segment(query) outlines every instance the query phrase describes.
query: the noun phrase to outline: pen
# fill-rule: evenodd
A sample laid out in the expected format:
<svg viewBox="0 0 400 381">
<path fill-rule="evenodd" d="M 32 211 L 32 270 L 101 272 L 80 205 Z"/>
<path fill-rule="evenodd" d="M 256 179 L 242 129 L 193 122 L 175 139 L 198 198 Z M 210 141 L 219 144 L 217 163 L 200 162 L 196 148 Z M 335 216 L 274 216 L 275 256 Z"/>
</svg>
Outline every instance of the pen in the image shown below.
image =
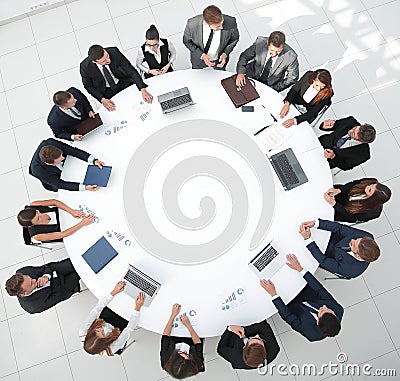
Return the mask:
<svg viewBox="0 0 400 381">
<path fill-rule="evenodd" d="M 271 112 L 270 114 L 273 119 L 275 123 L 276 121 L 277 123 L 277 120 Z"/>
<path fill-rule="evenodd" d="M 267 128 L 273 125 L 271 124 L 269 125 L 268 125 L 264 127 L 255 133 L 254 136 L 256 136 Z"/>
</svg>

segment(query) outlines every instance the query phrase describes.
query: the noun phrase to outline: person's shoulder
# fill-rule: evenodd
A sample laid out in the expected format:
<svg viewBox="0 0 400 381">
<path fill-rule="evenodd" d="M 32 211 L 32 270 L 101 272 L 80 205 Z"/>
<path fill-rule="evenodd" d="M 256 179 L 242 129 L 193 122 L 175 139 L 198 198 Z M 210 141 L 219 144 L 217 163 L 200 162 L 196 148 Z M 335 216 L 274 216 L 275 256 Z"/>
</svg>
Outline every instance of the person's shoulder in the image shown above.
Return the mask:
<svg viewBox="0 0 400 381">
<path fill-rule="evenodd" d="M 255 44 L 257 45 L 261 44 L 262 45 L 268 45 L 268 41 L 269 37 L 263 36 L 257 36 L 256 41 L 255 39 Z"/>
<path fill-rule="evenodd" d="M 281 54 L 284 55 L 297 57 L 297 53 L 295 51 L 289 44 L 285 43 Z"/>
<path fill-rule="evenodd" d="M 190 24 L 198 22 L 203 20 L 203 15 L 201 14 L 194 16 L 188 19 L 187 21 L 188 25 L 190 22 Z"/>
<path fill-rule="evenodd" d="M 236 18 L 234 16 L 226 15 L 224 14 L 223 16 L 224 20 L 223 24 L 223 28 L 226 29 L 232 28 L 236 26 Z"/>
<path fill-rule="evenodd" d="M 87 68 L 92 62 L 89 57 L 84 58 L 81 62 L 80 65 L 81 68 Z"/>
</svg>

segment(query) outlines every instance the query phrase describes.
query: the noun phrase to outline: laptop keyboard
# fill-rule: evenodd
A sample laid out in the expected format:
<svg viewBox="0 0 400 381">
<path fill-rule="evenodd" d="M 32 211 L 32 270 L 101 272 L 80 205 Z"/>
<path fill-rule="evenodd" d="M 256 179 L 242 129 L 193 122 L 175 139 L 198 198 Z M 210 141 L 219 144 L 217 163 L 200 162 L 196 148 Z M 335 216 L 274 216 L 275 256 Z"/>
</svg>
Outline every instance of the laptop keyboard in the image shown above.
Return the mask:
<svg viewBox="0 0 400 381">
<path fill-rule="evenodd" d="M 253 264 L 260 272 L 269 264 L 273 261 L 272 260 L 278 256 L 278 252 L 271 246 L 269 246 L 269 247 Z"/>
<path fill-rule="evenodd" d="M 157 287 L 143 278 L 139 275 L 131 270 L 128 270 L 128 271 L 124 278 L 126 280 L 147 294 L 151 296 L 153 296 L 157 289 Z"/>
<path fill-rule="evenodd" d="M 181 105 L 187 104 L 191 102 L 192 102 L 191 96 L 188 94 L 187 94 L 180 96 L 160 103 L 163 110 L 166 110 L 177 107 Z"/>
<path fill-rule="evenodd" d="M 282 155 L 277 156 L 274 161 L 279 168 L 285 179 L 286 179 L 287 183 L 291 185 L 296 184 L 300 181 L 299 180 L 291 165 L 290 164 L 286 155 L 282 154 Z"/>
</svg>

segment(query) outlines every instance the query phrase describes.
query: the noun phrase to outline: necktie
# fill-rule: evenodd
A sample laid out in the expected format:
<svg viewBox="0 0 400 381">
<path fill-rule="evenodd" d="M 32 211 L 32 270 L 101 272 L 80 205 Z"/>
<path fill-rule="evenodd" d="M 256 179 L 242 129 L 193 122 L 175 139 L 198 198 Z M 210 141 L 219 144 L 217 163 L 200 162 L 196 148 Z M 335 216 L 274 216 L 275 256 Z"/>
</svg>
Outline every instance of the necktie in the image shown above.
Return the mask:
<svg viewBox="0 0 400 381">
<path fill-rule="evenodd" d="M 76 116 L 76 117 L 80 119 L 81 117 L 81 112 L 80 114 L 78 109 L 76 112 L 74 108 L 70 108 L 69 110 L 70 110 L 72 114 Z"/>
<path fill-rule="evenodd" d="M 209 48 L 210 50 L 211 43 L 213 38 L 214 30 L 211 29 L 209 36 L 204 49 L 204 53 L 207 54 L 208 54 Z"/>
<path fill-rule="evenodd" d="M 272 57 L 270 56 L 266 63 L 262 72 L 260 76 L 259 81 L 263 83 L 266 83 L 267 80 L 269 75 L 270 70 L 272 66 Z"/>
<path fill-rule="evenodd" d="M 347 141 L 351 139 L 352 138 L 348 135 L 347 135 L 343 137 L 338 140 L 335 146 L 335 148 L 341 148 Z"/>
<path fill-rule="evenodd" d="M 108 69 L 104 64 L 103 66 L 103 72 L 104 76 L 108 83 L 111 88 L 113 88 L 116 84 L 114 80 L 111 75 L 110 71 Z"/>
</svg>

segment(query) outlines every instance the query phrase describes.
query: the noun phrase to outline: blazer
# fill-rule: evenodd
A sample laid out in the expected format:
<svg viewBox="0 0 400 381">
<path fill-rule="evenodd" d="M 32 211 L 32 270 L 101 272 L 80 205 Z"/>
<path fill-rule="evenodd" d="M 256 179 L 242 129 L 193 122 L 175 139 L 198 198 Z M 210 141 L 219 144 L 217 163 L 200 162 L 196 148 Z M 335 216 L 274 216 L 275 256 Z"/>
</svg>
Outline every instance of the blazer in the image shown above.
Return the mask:
<svg viewBox="0 0 400 381">
<path fill-rule="evenodd" d="M 314 316 L 310 311 L 309 307 L 301 302 L 306 302 L 316 309 L 318 309 L 324 305 L 333 310 L 340 322 L 342 320 L 344 309 L 312 274 L 308 271 L 304 275 L 304 279 L 307 281 L 307 285 L 293 301 L 292 301 L 286 306 L 279 296 L 272 301 L 278 310 L 279 315 L 296 331 L 305 337 L 309 342 L 322 340 L 326 337 L 319 328 L 316 320 Z"/>
<path fill-rule="evenodd" d="M 62 268 L 70 267 L 72 272 L 74 270 L 70 259 L 66 259 L 60 262 L 51 262 L 42 266 L 28 266 L 17 270 L 16 272 L 21 274 L 30 276 L 31 278 L 36 279 L 46 274 L 51 275 L 50 286 L 41 289 L 27 296 L 17 296 L 19 302 L 22 308 L 29 313 L 33 314 L 42 312 L 52 307 L 60 302 L 69 298 L 75 292 L 71 290 L 67 290 L 64 286 L 64 282 L 65 276 L 57 272 Z M 53 273 L 55 270 L 57 274 L 57 277 L 53 277 Z M 79 283 L 77 283 L 77 287 L 79 287 Z"/>
<path fill-rule="evenodd" d="M 283 102 L 287 101 L 291 104 L 296 104 L 304 106 L 307 110 L 307 112 L 296 117 L 297 123 L 299 124 L 305 121 L 311 123 L 317 116 L 320 111 L 327 105 L 331 105 L 331 99 L 333 95 L 322 100 L 316 104 L 308 103 L 304 101 L 303 96 L 310 85 L 309 82 L 309 77 L 312 71 L 307 71 L 300 79 L 297 83 L 292 86 Z"/>
<path fill-rule="evenodd" d="M 72 141 L 71 135 L 77 134 L 76 126 L 88 118 L 89 112 L 93 110 L 86 96 L 82 92 L 75 88 L 71 87 L 66 91 L 72 94 L 77 101 L 75 106 L 81 113 L 81 119 L 78 119 L 71 116 L 62 111 L 57 104 L 53 106 L 48 116 L 47 121 L 48 124 L 52 130 L 55 137 Z"/>
<path fill-rule="evenodd" d="M 296 52 L 287 44 L 284 44 L 283 50 L 278 56 L 273 67 L 271 69 L 266 84 L 279 92 L 289 87 L 297 81 L 299 77 L 299 65 Z M 252 45 L 240 54 L 236 69 L 237 73 L 241 74 L 245 74 L 249 77 L 259 80 L 267 58 L 268 50 L 268 37 L 259 36 Z"/>
<path fill-rule="evenodd" d="M 192 68 L 199 69 L 206 67 L 205 63 L 201 60 L 201 56 L 204 52 L 203 35 L 203 15 L 198 15 L 188 20 L 184 31 L 183 40 L 184 45 L 190 50 L 190 59 L 192 64 Z M 218 57 L 223 53 L 227 54 L 228 60 L 230 54 L 238 42 L 239 40 L 239 32 L 237 26 L 235 17 L 223 15 L 224 19 L 221 32 L 220 44 L 218 50 Z"/>
<path fill-rule="evenodd" d="M 29 168 L 29 174 L 39 179 L 42 183 L 45 189 L 56 192 L 60 189 L 64 189 L 74 191 L 79 191 L 79 183 L 75 182 L 65 181 L 61 179 L 61 170 L 57 167 L 53 165 L 49 165 L 41 161 L 39 154 L 42 147 L 47 146 L 54 146 L 61 149 L 65 158 L 69 155 L 76 157 L 81 160 L 87 161 L 90 155 L 89 153 L 64 143 L 52 138 L 42 141 L 36 150 L 31 161 Z"/>
<path fill-rule="evenodd" d="M 124 81 L 135 83 L 139 90 L 148 86 L 143 81 L 140 75 L 125 56 L 121 53 L 117 47 L 109 47 L 104 49 L 108 52 L 111 61 L 109 67 L 113 75 L 118 79 Z M 106 91 L 106 80 L 96 64 L 91 61 L 89 57 L 87 57 L 80 63 L 80 72 L 85 89 L 96 99 L 100 102 L 104 96 Z"/>
<path fill-rule="evenodd" d="M 226 329 L 221 338 L 218 344 L 217 349 L 218 354 L 230 363 L 234 369 L 254 369 L 246 364 L 243 359 L 243 352 L 244 344 L 243 340 L 234 333 Z M 272 330 L 269 324 L 264 319 L 264 321 L 244 327 L 245 332 L 245 336 L 249 338 L 258 334 L 264 341 L 266 352 L 266 360 L 267 364 L 274 360 L 280 351 L 280 348 Z"/>
<path fill-rule="evenodd" d="M 363 212 L 351 214 L 344 208 L 349 200 L 349 193 L 352 187 L 358 184 L 362 181 L 368 179 L 364 178 L 364 179 L 355 180 L 343 185 L 341 184 L 335 184 L 334 188 L 342 190 L 340 191 L 342 192 L 335 196 L 336 205 L 334 205 L 335 215 L 335 221 L 350 222 L 355 222 L 359 221 L 366 222 L 370 220 L 378 218 L 381 214 L 383 209 L 382 205 L 375 209 L 367 210 Z"/>
<path fill-rule="evenodd" d="M 321 252 L 321 251 L 315 242 L 308 243 L 307 248 L 319 263 L 321 268 L 323 268 L 333 273 L 341 275 L 348 278 L 354 278 L 362 274 L 369 267 L 369 262 L 357 259 L 342 248 L 348 247 L 351 240 L 366 237 L 374 238 L 373 235 L 368 232 L 335 222 L 319 219 L 319 224 L 318 229 L 330 231 L 332 232 L 325 254 Z"/>
<path fill-rule="evenodd" d="M 356 126 L 361 125 L 354 117 L 350 116 L 342 119 L 336 120 L 332 129 L 326 130 L 322 128 L 323 124 L 322 123 L 319 130 L 332 131 L 331 133 L 320 136 L 319 138 L 321 145 L 325 148 L 332 149 L 335 154 L 335 158 L 327 160 L 331 168 L 339 168 L 343 170 L 349 170 L 367 161 L 370 157 L 370 151 L 369 144 L 363 143 L 345 148 L 334 148 L 339 139 L 348 133 L 349 130 Z"/>
</svg>

